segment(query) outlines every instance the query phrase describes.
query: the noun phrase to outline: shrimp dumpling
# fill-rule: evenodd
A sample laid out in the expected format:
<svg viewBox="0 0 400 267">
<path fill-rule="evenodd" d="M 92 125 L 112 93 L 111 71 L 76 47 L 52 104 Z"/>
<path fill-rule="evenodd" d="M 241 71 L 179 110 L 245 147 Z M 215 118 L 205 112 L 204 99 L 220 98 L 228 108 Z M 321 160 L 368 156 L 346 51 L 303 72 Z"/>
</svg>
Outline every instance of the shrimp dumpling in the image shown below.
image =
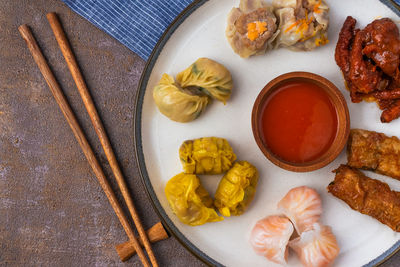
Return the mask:
<svg viewBox="0 0 400 267">
<path fill-rule="evenodd" d="M 327 266 L 331 264 L 339 254 L 340 249 L 336 240 L 336 239 L 329 226 L 320 225 L 319 223 L 315 223 L 312 230 L 308 231 L 302 233 L 301 236 L 289 242 L 289 246 L 294 250 L 299 257 L 304 266 L 309 267 L 318 267 Z"/>
<path fill-rule="evenodd" d="M 276 18 L 273 12 L 273 7 L 262 0 L 241 0 L 240 3 L 239 8 L 233 8 L 228 15 L 228 18 L 226 32 L 226 36 L 234 52 L 245 58 L 257 54 L 261 54 L 272 48 L 272 42 L 278 33 L 276 31 L 277 27 L 276 22 Z"/>
<path fill-rule="evenodd" d="M 292 189 L 282 198 L 278 204 L 279 210 L 292 221 L 295 227 L 297 232 L 300 234 L 305 231 L 312 229 L 313 224 L 318 221 L 322 212 L 322 207 L 321 200 L 318 194 L 314 189 L 305 186 L 301 186 Z"/>
<path fill-rule="evenodd" d="M 287 262 L 288 252 L 288 248 L 287 246 L 290 238 L 294 230 L 293 226 L 289 219 L 283 216 L 274 216 L 269 216 L 257 222 L 253 228 L 251 232 L 250 238 L 250 242 L 254 250 L 257 254 L 265 257 L 269 260 L 279 264 L 284 264 Z"/>
</svg>

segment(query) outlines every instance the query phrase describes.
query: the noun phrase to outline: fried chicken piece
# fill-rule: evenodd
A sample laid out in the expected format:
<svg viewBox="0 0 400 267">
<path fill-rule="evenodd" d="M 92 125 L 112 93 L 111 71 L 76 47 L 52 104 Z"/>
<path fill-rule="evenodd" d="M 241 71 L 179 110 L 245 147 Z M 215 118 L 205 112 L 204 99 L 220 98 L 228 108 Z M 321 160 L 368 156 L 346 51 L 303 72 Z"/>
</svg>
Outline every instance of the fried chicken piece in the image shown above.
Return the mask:
<svg viewBox="0 0 400 267">
<path fill-rule="evenodd" d="M 362 101 L 361 96 L 357 92 L 357 87 L 353 86 L 349 77 L 350 65 L 350 52 L 354 37 L 356 33 L 355 29 L 356 21 L 352 16 L 348 16 L 345 21 L 339 34 L 339 38 L 336 46 L 335 53 L 335 60 L 342 72 L 347 86 L 350 92 L 352 102 L 357 103 Z"/>
<path fill-rule="evenodd" d="M 381 110 L 385 110 L 386 109 L 391 105 L 392 105 L 393 101 L 394 100 L 388 99 L 377 99 L 377 102 L 378 106 Z"/>
<path fill-rule="evenodd" d="M 352 16 L 348 16 L 345 21 L 339 34 L 339 38 L 336 46 L 335 53 L 335 60 L 337 64 L 340 68 L 347 82 L 350 65 L 350 61 L 349 63 L 351 45 L 354 37 L 354 32 L 356 21 Z"/>
<path fill-rule="evenodd" d="M 400 39 L 399 31 L 395 23 L 391 19 L 387 18 L 382 18 L 384 19 L 375 20 L 371 23 L 365 27 L 364 31 L 368 34 L 368 41 L 365 47 L 362 52 L 367 57 L 372 59 L 377 66 L 381 68 L 384 73 L 391 77 L 396 76 L 394 75 L 400 71 L 398 69 L 400 61 Z"/>
<path fill-rule="evenodd" d="M 348 165 L 352 167 L 375 171 L 376 172 L 400 180 L 400 140 L 396 137 L 389 137 L 381 133 L 358 129 L 351 129 L 347 149 Z"/>
<path fill-rule="evenodd" d="M 349 90 L 352 102 L 357 103 L 363 100 L 370 101 L 376 101 L 380 109 L 384 110 L 381 116 L 381 122 L 389 122 L 400 117 L 400 83 L 400 72 L 399 68 L 400 60 L 400 33 L 395 23 L 391 19 L 386 18 L 375 20 L 366 26 L 363 30 L 355 29 L 356 20 L 349 15 L 345 21 L 340 32 L 335 52 L 335 60 L 342 72 Z"/>
<path fill-rule="evenodd" d="M 392 90 L 386 90 L 374 92 L 373 96 L 378 99 L 387 100 L 399 99 L 400 97 L 400 88 L 396 88 Z"/>
<path fill-rule="evenodd" d="M 350 52 L 350 63 L 349 78 L 353 86 L 357 88 L 357 92 L 367 94 L 375 90 L 382 79 L 382 73 L 376 69 L 376 67 L 369 61 L 364 59 L 363 48 L 369 37 L 368 33 L 364 30 L 360 30 L 355 36 L 351 51 Z"/>
<path fill-rule="evenodd" d="M 400 192 L 392 191 L 388 185 L 378 180 L 367 177 L 360 171 L 346 165 L 342 165 L 332 172 L 336 173 L 334 181 L 329 184 L 327 188 L 329 193 L 342 200 L 348 204 L 353 209 L 376 219 L 385 224 L 395 231 L 400 233 Z"/>
<path fill-rule="evenodd" d="M 391 121 L 400 117 L 400 100 L 398 99 L 394 102 L 382 112 L 381 117 L 381 122 L 386 123 L 391 122 Z"/>
</svg>

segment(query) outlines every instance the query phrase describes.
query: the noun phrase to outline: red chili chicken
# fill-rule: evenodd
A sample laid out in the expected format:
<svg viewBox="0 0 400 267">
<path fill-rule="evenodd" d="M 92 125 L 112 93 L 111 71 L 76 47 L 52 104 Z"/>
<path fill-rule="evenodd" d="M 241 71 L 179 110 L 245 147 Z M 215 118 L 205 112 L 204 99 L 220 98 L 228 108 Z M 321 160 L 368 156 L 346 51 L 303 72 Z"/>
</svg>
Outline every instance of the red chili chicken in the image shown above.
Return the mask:
<svg viewBox="0 0 400 267">
<path fill-rule="evenodd" d="M 383 110 L 381 117 L 381 122 L 389 122 L 400 117 L 400 72 L 399 68 L 400 60 L 400 36 L 399 31 L 395 23 L 391 19 L 386 18 L 375 20 L 364 28 L 360 30 L 355 28 L 356 20 L 349 15 L 343 24 L 336 47 L 335 56 L 336 63 L 342 71 L 348 88 L 350 91 L 351 100 L 355 103 L 365 100 L 369 101 L 372 100 L 377 102 L 379 107 Z"/>
</svg>

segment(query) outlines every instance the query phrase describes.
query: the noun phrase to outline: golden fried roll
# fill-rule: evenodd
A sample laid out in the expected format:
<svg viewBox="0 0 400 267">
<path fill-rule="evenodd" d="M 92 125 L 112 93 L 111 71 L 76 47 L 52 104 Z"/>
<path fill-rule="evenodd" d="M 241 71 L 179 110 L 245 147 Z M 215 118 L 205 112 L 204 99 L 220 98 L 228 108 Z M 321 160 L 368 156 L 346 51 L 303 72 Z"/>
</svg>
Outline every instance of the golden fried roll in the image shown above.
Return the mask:
<svg viewBox="0 0 400 267">
<path fill-rule="evenodd" d="M 348 164 L 352 167 L 375 171 L 376 172 L 400 180 L 400 140 L 396 137 L 389 137 L 381 133 L 371 131 L 356 129 L 351 129 L 347 150 L 348 154 Z"/>
<path fill-rule="evenodd" d="M 395 231 L 400 232 L 400 192 L 392 191 L 388 185 L 378 180 L 373 179 L 366 176 L 360 171 L 346 165 L 341 165 L 338 169 L 334 170 L 336 174 L 334 181 L 329 184 L 327 188 L 331 194 L 347 203 L 351 208 L 376 219 L 390 227 Z"/>
<path fill-rule="evenodd" d="M 179 150 L 179 156 L 185 173 L 194 174 L 219 174 L 229 170 L 236 159 L 236 156 L 231 147 L 226 139 L 215 137 L 206 137 L 197 139 L 184 141 Z"/>
</svg>

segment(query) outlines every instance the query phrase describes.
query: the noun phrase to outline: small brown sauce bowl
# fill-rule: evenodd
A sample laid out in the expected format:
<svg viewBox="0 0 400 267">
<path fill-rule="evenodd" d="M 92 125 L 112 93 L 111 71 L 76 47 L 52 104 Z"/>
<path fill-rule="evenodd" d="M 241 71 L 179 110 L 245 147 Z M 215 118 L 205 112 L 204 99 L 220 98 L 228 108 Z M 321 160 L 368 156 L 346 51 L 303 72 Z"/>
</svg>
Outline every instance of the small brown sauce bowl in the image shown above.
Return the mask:
<svg viewBox="0 0 400 267">
<path fill-rule="evenodd" d="M 347 104 L 342 94 L 334 84 L 325 78 L 315 74 L 307 72 L 290 72 L 277 77 L 268 83 L 259 94 L 255 101 L 252 112 L 252 129 L 255 140 L 257 144 L 265 156 L 274 164 L 284 169 L 295 172 L 307 172 L 319 169 L 331 163 L 342 151 L 348 139 L 350 127 L 350 119 Z M 298 163 L 288 161 L 281 158 L 272 152 L 264 140 L 263 135 L 263 130 L 261 124 L 264 106 L 269 97 L 278 89 L 287 82 L 303 82 L 312 83 L 323 89 L 330 99 L 332 104 L 336 111 L 337 119 L 337 124 L 336 135 L 329 147 L 324 153 L 311 161 Z"/>
</svg>

